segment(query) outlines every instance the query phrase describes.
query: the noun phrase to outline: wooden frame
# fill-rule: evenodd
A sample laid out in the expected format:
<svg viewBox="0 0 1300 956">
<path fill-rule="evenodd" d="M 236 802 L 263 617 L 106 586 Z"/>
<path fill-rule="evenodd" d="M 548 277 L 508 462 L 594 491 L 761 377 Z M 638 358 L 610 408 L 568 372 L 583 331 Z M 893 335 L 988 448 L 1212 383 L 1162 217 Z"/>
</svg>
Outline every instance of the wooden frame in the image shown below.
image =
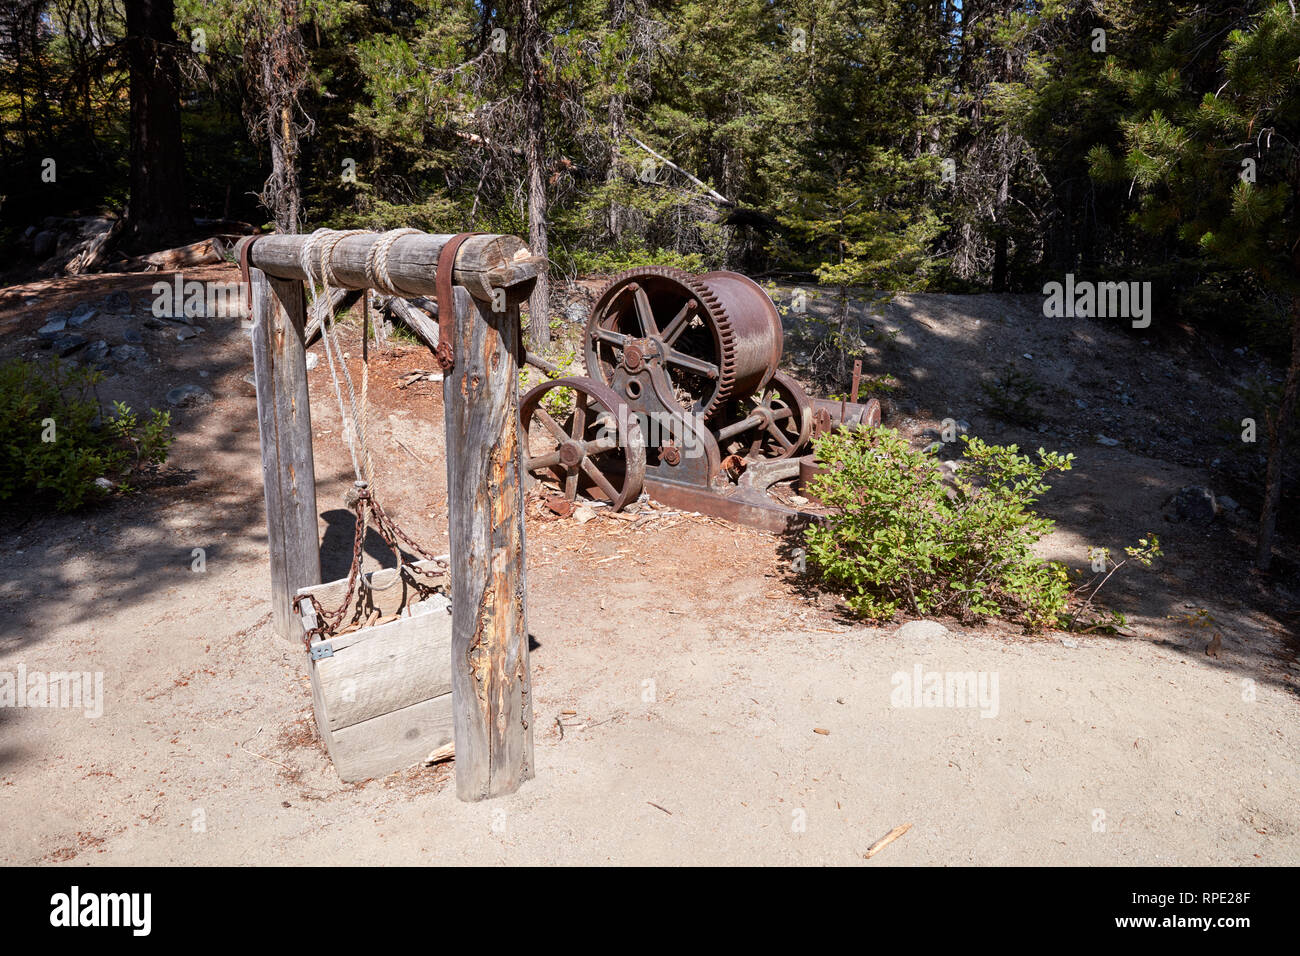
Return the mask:
<svg viewBox="0 0 1300 956">
<path fill-rule="evenodd" d="M 452 590 L 451 684 L 457 791 L 462 800 L 478 800 L 513 792 L 533 774 L 532 718 L 524 563 L 523 507 L 517 382 L 521 343 L 518 303 L 527 298 L 542 265 L 516 236 L 478 235 L 463 241 L 454 260 L 452 302 L 436 304 L 453 310 L 455 365 L 444 377 Z M 237 252 L 247 260 L 253 295 L 253 351 L 272 575 L 272 611 L 276 633 L 302 647 L 302 624 L 292 618 L 298 590 L 320 584 L 319 544 L 304 343 L 306 309 L 301 261 L 309 236 L 275 235 L 242 240 Z M 397 238 L 387 252 L 387 275 L 394 286 L 408 296 L 436 296 L 437 258 L 452 235 L 411 234 Z M 376 234 L 345 237 L 334 244 L 330 258 L 331 286 L 348 289 L 369 288 L 365 264 Z"/>
</svg>

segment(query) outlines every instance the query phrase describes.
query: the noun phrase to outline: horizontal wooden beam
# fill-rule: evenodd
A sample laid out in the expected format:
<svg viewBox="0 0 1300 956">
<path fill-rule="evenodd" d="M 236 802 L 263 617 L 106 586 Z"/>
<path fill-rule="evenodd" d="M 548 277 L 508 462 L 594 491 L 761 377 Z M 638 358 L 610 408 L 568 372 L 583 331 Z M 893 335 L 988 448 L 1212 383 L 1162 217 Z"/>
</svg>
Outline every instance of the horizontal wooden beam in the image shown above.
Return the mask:
<svg viewBox="0 0 1300 956">
<path fill-rule="evenodd" d="M 487 234 L 468 238 L 457 251 L 452 283 L 464 287 L 477 300 L 491 302 L 494 289 L 506 289 L 507 301 L 512 304 L 527 298 L 546 260 L 534 256 L 520 238 L 511 235 Z M 453 235 L 428 233 L 404 235 L 393 242 L 386 259 L 389 279 L 407 297 L 436 296 L 436 272 L 439 255 Z M 237 259 L 249 239 L 256 238 L 249 259 L 251 265 L 276 278 L 303 280 L 308 277 L 302 266 L 302 255 L 310 240 L 310 234 L 272 235 L 242 239 L 236 250 Z M 346 289 L 370 288 L 365 266 L 371 248 L 383 233 L 375 233 L 345 237 L 334 245 L 330 258 L 333 286 Z"/>
</svg>

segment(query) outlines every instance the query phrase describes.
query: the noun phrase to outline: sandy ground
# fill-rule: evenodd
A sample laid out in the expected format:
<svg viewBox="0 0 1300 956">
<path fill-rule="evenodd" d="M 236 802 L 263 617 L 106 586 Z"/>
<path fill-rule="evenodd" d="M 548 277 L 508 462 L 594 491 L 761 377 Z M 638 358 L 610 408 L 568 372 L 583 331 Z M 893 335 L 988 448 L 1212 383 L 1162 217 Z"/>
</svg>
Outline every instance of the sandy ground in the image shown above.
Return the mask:
<svg viewBox="0 0 1300 956">
<path fill-rule="evenodd" d="M 0 541 L 0 670 L 103 672 L 105 705 L 98 719 L 68 709 L 0 708 L 0 863 L 309 863 L 1293 864 L 1300 860 L 1294 581 L 1249 579 L 1249 517 L 1225 515 L 1206 528 L 1164 523 L 1158 510 L 1172 489 L 1212 479 L 1216 416 L 1236 414 L 1229 390 L 1215 390 L 1214 355 L 1146 362 L 1141 341 L 1081 320 L 1067 327 L 1034 322 L 1034 301 L 1003 297 L 912 296 L 879 321 L 894 331 L 868 360 L 868 373 L 893 372 L 901 383 L 889 398 L 891 421 L 914 433 L 950 414 L 970 420 L 974 433 L 1076 452 L 1080 460 L 1043 502 L 1061 526 L 1042 549 L 1080 566 L 1095 543 L 1118 548 L 1155 529 L 1168 555 L 1155 569 L 1116 576 L 1112 600 L 1133 622 L 1127 636 L 1027 635 L 1001 624 L 923 634 L 855 625 L 828 599 L 803 596 L 778 538 L 711 520 L 657 512 L 638 526 L 603 516 L 584 525 L 531 512 L 527 534 L 537 776 L 512 797 L 475 805 L 457 801 L 449 767 L 415 768 L 362 784 L 341 785 L 315 735 L 304 652 L 271 636 L 256 419 L 242 378 L 252 366 L 238 321 L 210 320 L 199 339 L 177 344 L 165 329 L 145 333 L 151 364 L 105 382 L 100 395 L 161 406 L 166 389 L 191 381 L 212 390 L 215 403 L 179 412 L 168 481 L 76 516 L 7 520 Z M 395 387 L 409 369 L 433 367 L 426 351 L 407 345 L 375 364 L 381 494 L 398 521 L 438 551 L 446 541 L 440 386 Z M 351 478 L 324 362 L 311 375 L 325 576 L 345 574 L 352 529 L 341 499 Z M 121 287 L 135 289 L 138 311 L 155 277 L 97 277 L 40 287 L 13 291 L 0 305 L 3 354 L 27 354 L 45 310 Z M 1030 355 L 1043 381 L 1065 383 L 1040 399 L 1046 429 L 1008 427 L 982 412 L 978 380 L 994 357 Z M 986 699 L 922 707 L 899 687 L 919 671 L 983 679 Z M 894 825 L 914 828 L 868 863 L 862 852 Z M 1133 403 L 1103 419 L 1119 387 Z M 192 548 L 206 549 L 206 572 L 192 571 Z M 1223 637 L 1219 658 L 1204 653 L 1214 631 Z M 1096 445 L 1099 430 L 1123 444 Z"/>
</svg>

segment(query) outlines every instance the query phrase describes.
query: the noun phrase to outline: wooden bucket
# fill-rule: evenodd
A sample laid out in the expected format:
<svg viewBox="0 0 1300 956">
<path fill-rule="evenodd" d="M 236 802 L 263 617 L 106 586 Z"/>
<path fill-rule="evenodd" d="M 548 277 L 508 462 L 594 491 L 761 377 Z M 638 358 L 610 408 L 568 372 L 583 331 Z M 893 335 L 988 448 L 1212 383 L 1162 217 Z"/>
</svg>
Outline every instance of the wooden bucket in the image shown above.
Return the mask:
<svg viewBox="0 0 1300 956">
<path fill-rule="evenodd" d="M 400 613 L 397 619 L 315 641 L 310 646 L 310 672 L 316 725 L 342 781 L 351 782 L 378 777 L 425 760 L 452 745 L 451 645 L 452 633 L 451 605 L 444 593 L 436 593 L 423 600 L 394 567 L 364 575 L 369 584 L 368 607 L 379 611 L 381 620 Z M 304 633 L 318 625 L 314 607 L 304 596 L 313 594 L 324 608 L 338 608 L 347 593 L 347 579 L 299 589 L 299 606 Z M 421 561 L 416 566 L 438 571 L 439 564 Z M 442 588 L 450 592 L 449 578 Z"/>
</svg>

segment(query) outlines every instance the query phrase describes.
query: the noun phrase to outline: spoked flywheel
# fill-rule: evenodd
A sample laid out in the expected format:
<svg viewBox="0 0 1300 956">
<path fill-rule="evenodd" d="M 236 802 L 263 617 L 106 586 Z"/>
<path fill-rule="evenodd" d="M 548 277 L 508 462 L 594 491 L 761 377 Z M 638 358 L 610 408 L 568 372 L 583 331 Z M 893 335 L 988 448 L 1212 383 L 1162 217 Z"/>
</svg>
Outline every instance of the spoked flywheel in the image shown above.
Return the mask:
<svg viewBox="0 0 1300 956">
<path fill-rule="evenodd" d="M 540 477 L 553 476 L 570 501 L 581 491 L 595 498 L 605 499 L 617 510 L 640 496 L 645 475 L 646 451 L 639 423 L 616 393 L 603 384 L 587 377 L 567 377 L 543 383 L 526 392 L 520 403 L 525 469 Z"/>
<path fill-rule="evenodd" d="M 709 418 L 715 416 L 733 396 L 750 394 L 765 386 L 780 358 L 783 338 L 779 314 L 765 291 L 748 277 L 729 272 L 713 272 L 698 276 L 668 267 L 646 267 L 616 275 L 597 298 L 586 327 L 585 355 L 589 374 L 635 402 L 648 386 L 685 412 Z"/>
</svg>

